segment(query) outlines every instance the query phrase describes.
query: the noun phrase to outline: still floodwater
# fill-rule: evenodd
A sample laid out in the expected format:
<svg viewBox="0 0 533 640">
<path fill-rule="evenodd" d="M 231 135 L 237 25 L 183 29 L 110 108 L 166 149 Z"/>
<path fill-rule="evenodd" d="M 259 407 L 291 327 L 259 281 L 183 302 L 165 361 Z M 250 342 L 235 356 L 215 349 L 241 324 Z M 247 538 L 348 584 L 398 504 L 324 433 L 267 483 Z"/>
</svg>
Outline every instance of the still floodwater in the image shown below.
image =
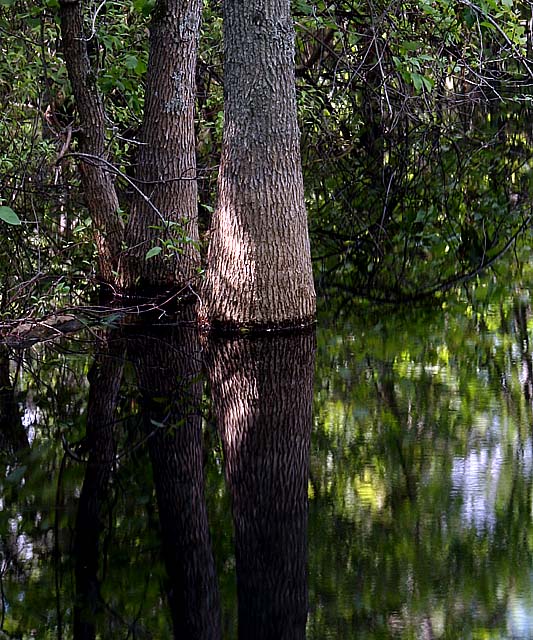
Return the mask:
<svg viewBox="0 0 533 640">
<path fill-rule="evenodd" d="M 182 638 L 432 639 L 533 639 L 533 363 L 530 348 L 533 314 L 527 291 L 516 289 L 501 297 L 489 282 L 441 308 L 378 312 L 357 308 L 333 324 L 322 320 L 315 335 L 206 343 L 190 327 L 124 328 L 11 352 L 10 379 L 16 379 L 15 397 L 8 387 L 5 352 L 0 353 L 1 478 L 0 482 L 1 628 L 8 638 Z"/>
</svg>

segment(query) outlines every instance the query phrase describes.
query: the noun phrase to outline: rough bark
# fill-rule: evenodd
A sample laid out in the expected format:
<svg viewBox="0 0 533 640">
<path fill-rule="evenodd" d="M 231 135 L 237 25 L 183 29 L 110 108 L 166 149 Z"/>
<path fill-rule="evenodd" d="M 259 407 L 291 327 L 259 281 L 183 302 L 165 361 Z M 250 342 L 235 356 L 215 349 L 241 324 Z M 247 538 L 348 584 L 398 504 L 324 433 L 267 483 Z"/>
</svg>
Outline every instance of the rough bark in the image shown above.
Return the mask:
<svg viewBox="0 0 533 640">
<path fill-rule="evenodd" d="M 100 539 L 106 525 L 105 508 L 109 492 L 109 482 L 113 466 L 115 452 L 114 433 L 115 412 L 121 383 L 124 360 L 124 344 L 113 332 L 101 342 L 88 376 L 90 384 L 87 412 L 86 438 L 89 455 L 76 519 L 74 548 L 76 596 L 74 611 L 73 635 L 75 640 L 92 640 L 96 637 L 97 617 L 103 610 L 100 594 L 100 579 L 99 574 L 101 547 Z"/>
<path fill-rule="evenodd" d="M 224 449 L 226 478 L 231 493 L 236 545 L 237 583 L 239 606 L 239 639 L 244 640 L 295 640 L 305 638 L 308 602 L 307 591 L 307 525 L 308 503 L 307 492 L 315 343 L 313 334 L 306 333 L 296 336 L 277 336 L 272 338 L 213 341 L 209 344 L 208 369 L 213 403 Z"/>
<path fill-rule="evenodd" d="M 221 636 L 219 599 L 209 531 L 204 491 L 202 428 L 200 405 L 202 395 L 201 370 L 201 352 L 198 333 L 193 323 L 194 315 L 191 308 L 186 316 L 191 326 L 171 328 L 153 328 L 129 339 L 128 344 L 137 373 L 143 401 L 143 412 L 153 470 L 161 529 L 163 555 L 168 575 L 167 592 L 173 623 L 175 638 L 193 640 L 219 640 Z"/>
<path fill-rule="evenodd" d="M 80 121 L 79 143 L 81 180 L 86 202 L 93 224 L 99 257 L 99 269 L 101 278 L 108 283 L 114 283 L 120 260 L 121 245 L 123 238 L 123 226 L 118 213 L 119 205 L 113 181 L 105 163 L 108 159 L 105 146 L 106 138 L 105 115 L 103 103 L 96 84 L 96 79 L 91 69 L 83 25 L 83 8 L 80 0 L 60 0 L 60 18 L 63 53 Z"/>
<path fill-rule="evenodd" d="M 150 30 L 150 48 L 146 84 L 146 94 L 141 146 L 137 158 L 137 180 L 145 196 L 135 195 L 126 231 L 127 257 L 123 276 L 125 288 L 143 291 L 154 286 L 175 286 L 182 287 L 195 278 L 199 264 L 197 195 L 194 117 L 195 93 L 195 73 L 202 0 L 158 0 L 154 10 Z M 162 245 L 175 237 L 176 241 L 171 243 L 179 246 L 179 255 L 175 249 L 163 250 L 157 257 L 145 261 L 147 250 Z M 176 227 L 169 227 L 167 222 L 178 223 Z M 179 238 L 183 236 L 189 239 L 185 242 Z"/>
<path fill-rule="evenodd" d="M 225 101 L 224 134 L 218 189 L 218 204 L 213 218 L 204 293 L 206 312 L 213 324 L 259 325 L 304 324 L 311 322 L 315 312 L 315 301 L 301 167 L 296 106 L 294 63 L 294 32 L 288 0 L 227 0 L 224 4 L 224 81 Z"/>
</svg>

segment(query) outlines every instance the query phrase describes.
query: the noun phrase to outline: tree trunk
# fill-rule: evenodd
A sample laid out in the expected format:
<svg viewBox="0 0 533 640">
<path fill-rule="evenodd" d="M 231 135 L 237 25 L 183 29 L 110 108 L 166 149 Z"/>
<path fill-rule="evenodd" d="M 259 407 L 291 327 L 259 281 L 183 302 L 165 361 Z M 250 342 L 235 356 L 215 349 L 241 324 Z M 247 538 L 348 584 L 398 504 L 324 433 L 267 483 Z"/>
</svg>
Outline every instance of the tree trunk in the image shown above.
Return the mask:
<svg viewBox="0 0 533 640">
<path fill-rule="evenodd" d="M 225 64 L 224 69 L 225 106 L 224 135 L 219 182 L 218 204 L 213 218 L 204 293 L 205 311 L 214 325 L 243 325 L 262 326 L 299 325 L 313 322 L 315 302 L 300 156 L 294 71 L 294 33 L 288 0 L 226 0 L 224 7 Z"/>
<path fill-rule="evenodd" d="M 150 49 L 146 83 L 146 96 L 141 145 L 138 152 L 137 173 L 138 185 L 145 195 L 135 194 L 126 232 L 127 256 L 123 278 L 125 288 L 143 292 L 154 287 L 183 287 L 196 277 L 199 265 L 197 209 L 196 152 L 194 124 L 195 74 L 202 2 L 198 0 L 158 0 L 154 10 L 150 30 Z M 147 251 L 156 246 L 164 248 L 159 255 L 146 261 Z"/>
<path fill-rule="evenodd" d="M 123 227 L 119 214 L 119 204 L 113 181 L 108 170 L 105 143 L 105 115 L 103 103 L 96 84 L 96 78 L 91 69 L 83 25 L 83 12 L 80 0 L 60 0 L 60 18 L 63 53 L 79 116 L 81 130 L 79 136 L 81 182 L 86 202 L 93 224 L 99 257 L 99 270 L 101 278 L 108 283 L 114 283 L 120 260 L 121 246 L 123 238 Z"/>
<path fill-rule="evenodd" d="M 239 640 L 296 640 L 305 638 L 308 602 L 307 593 L 307 525 L 308 502 L 307 495 L 315 343 L 313 334 L 304 333 L 296 336 L 279 336 L 254 340 L 212 341 L 209 346 L 208 367 L 212 398 L 224 449 L 226 478 L 231 493 L 236 545 L 237 583 L 239 606 Z"/>
<path fill-rule="evenodd" d="M 103 608 L 100 596 L 100 582 L 99 573 L 101 548 L 100 541 L 106 520 L 105 512 L 109 491 L 109 482 L 114 463 L 115 447 L 114 433 L 115 413 L 121 383 L 124 360 L 124 344 L 115 331 L 103 339 L 89 373 L 90 388 L 87 410 L 87 422 L 86 433 L 89 455 L 76 520 L 74 550 L 75 564 L 76 598 L 74 614 L 73 636 L 75 640 L 93 640 L 96 636 L 97 616 L 103 612 Z"/>
<path fill-rule="evenodd" d="M 201 352 L 198 332 L 192 321 L 195 316 L 191 307 L 184 319 L 189 322 L 189 326 L 152 328 L 131 337 L 127 343 L 137 372 L 143 403 L 143 413 L 154 477 L 161 529 L 163 555 L 167 571 L 167 592 L 173 623 L 175 638 L 193 640 L 221 640 L 219 597 L 204 494 L 202 424 L 200 406 L 202 397 L 201 368 Z"/>
</svg>

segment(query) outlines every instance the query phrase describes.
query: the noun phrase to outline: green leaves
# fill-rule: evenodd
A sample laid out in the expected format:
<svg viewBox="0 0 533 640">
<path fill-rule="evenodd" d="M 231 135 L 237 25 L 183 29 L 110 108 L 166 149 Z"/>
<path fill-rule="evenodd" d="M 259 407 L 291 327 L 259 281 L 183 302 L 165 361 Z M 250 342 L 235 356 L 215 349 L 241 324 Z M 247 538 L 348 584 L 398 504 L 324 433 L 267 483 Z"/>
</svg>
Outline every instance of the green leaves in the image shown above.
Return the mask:
<svg viewBox="0 0 533 640">
<path fill-rule="evenodd" d="M 163 248 L 159 246 L 155 246 L 150 249 L 146 254 L 145 259 L 147 260 L 156 256 L 160 254 Z"/>
<path fill-rule="evenodd" d="M 21 225 L 21 221 L 16 213 L 10 207 L 6 206 L 0 206 L 0 220 L 10 225 Z"/>
<path fill-rule="evenodd" d="M 427 91 L 431 91 L 433 85 L 433 81 L 429 78 L 425 76 L 415 72 L 410 74 L 411 80 L 416 90 L 419 91 L 424 87 Z"/>
<path fill-rule="evenodd" d="M 149 17 L 152 11 L 155 7 L 155 0 L 134 0 L 133 5 L 134 9 L 145 17 Z"/>
<path fill-rule="evenodd" d="M 294 7 L 295 13 L 302 13 L 306 15 L 311 15 L 315 12 L 315 8 L 313 4 L 309 3 L 304 0 L 296 0 L 294 3 Z"/>
</svg>

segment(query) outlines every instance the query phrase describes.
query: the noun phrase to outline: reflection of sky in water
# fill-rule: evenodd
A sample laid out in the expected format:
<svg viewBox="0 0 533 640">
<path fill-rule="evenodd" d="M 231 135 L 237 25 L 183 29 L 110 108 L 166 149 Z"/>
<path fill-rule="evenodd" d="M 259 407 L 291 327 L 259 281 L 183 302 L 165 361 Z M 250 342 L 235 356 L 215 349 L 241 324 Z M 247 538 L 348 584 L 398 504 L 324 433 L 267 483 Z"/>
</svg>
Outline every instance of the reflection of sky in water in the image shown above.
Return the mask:
<svg viewBox="0 0 533 640">
<path fill-rule="evenodd" d="M 452 479 L 453 493 L 460 495 L 462 502 L 461 513 L 463 522 L 468 526 L 472 526 L 479 530 L 492 530 L 495 524 L 495 506 L 499 477 L 503 462 L 500 443 L 492 449 L 486 448 L 472 451 L 464 458 L 455 458 L 452 467 Z"/>
<path fill-rule="evenodd" d="M 514 473 L 510 467 L 516 459 L 517 442 L 505 450 L 509 451 L 505 456 L 502 444 L 502 432 L 498 417 L 492 417 L 490 427 L 482 440 L 471 449 L 465 457 L 454 457 L 452 467 L 452 495 L 459 498 L 462 502 L 461 511 L 461 517 L 465 527 L 473 527 L 479 532 L 493 532 L 496 520 L 496 503 L 499 483 L 503 473 Z M 518 472 L 525 477 L 530 477 L 532 473 L 532 464 L 531 441 L 529 437 L 524 443 L 519 458 L 519 467 Z M 511 455 L 515 460 L 509 459 Z"/>
<path fill-rule="evenodd" d="M 30 445 L 32 445 L 36 434 L 35 425 L 39 423 L 43 416 L 42 411 L 36 405 L 33 398 L 33 395 L 30 391 L 27 395 L 24 408 L 24 412 L 22 418 L 22 424 L 26 431 L 28 439 Z"/>
<path fill-rule="evenodd" d="M 33 546 L 32 542 L 26 534 L 23 533 L 19 535 L 18 534 L 16 543 L 18 554 L 19 561 L 20 560 L 28 562 L 33 559 Z"/>
<path fill-rule="evenodd" d="M 17 518 L 9 518 L 8 523 L 9 530 L 16 540 L 15 546 L 17 553 L 17 560 L 24 562 L 30 562 L 33 558 L 33 544 L 31 539 L 24 533 L 18 533 L 19 524 L 22 520 L 22 516 L 18 514 Z"/>
<path fill-rule="evenodd" d="M 512 593 L 508 595 L 508 601 L 506 617 L 508 637 L 518 640 L 533 638 L 533 603 L 529 594 L 519 593 Z M 533 576 L 529 576 L 531 585 L 530 594 L 533 589 Z"/>
<path fill-rule="evenodd" d="M 516 437 L 509 437 L 505 422 L 501 422 L 498 416 L 487 415 L 485 424 L 479 429 L 473 425 L 470 445 L 464 457 L 454 456 L 451 469 L 452 497 L 460 502 L 461 527 L 474 529 L 478 534 L 494 534 L 495 529 L 498 498 L 512 474 L 518 474 L 524 478 L 531 479 L 533 475 L 533 442 L 531 437 L 521 441 Z M 487 630 L 486 637 L 491 640 L 533 640 L 533 573 L 530 573 L 529 584 L 515 584 L 512 578 L 503 586 L 504 592 L 500 596 L 505 603 L 505 615 L 504 632 Z"/>
<path fill-rule="evenodd" d="M 472 527 L 479 533 L 493 533 L 496 522 L 496 507 L 499 487 L 506 474 L 518 473 L 527 479 L 533 475 L 532 438 L 527 438 L 521 445 L 517 438 L 508 443 L 505 437 L 505 430 L 497 416 L 489 416 L 489 425 L 482 437 L 478 436 L 465 457 L 454 456 L 452 467 L 452 494 L 461 501 L 461 521 L 465 528 Z M 528 640 L 533 638 L 533 602 L 530 594 L 533 593 L 533 574 L 529 592 L 507 593 L 506 620 L 506 631 L 504 637 L 498 633 L 486 637 L 510 640 Z"/>
</svg>

